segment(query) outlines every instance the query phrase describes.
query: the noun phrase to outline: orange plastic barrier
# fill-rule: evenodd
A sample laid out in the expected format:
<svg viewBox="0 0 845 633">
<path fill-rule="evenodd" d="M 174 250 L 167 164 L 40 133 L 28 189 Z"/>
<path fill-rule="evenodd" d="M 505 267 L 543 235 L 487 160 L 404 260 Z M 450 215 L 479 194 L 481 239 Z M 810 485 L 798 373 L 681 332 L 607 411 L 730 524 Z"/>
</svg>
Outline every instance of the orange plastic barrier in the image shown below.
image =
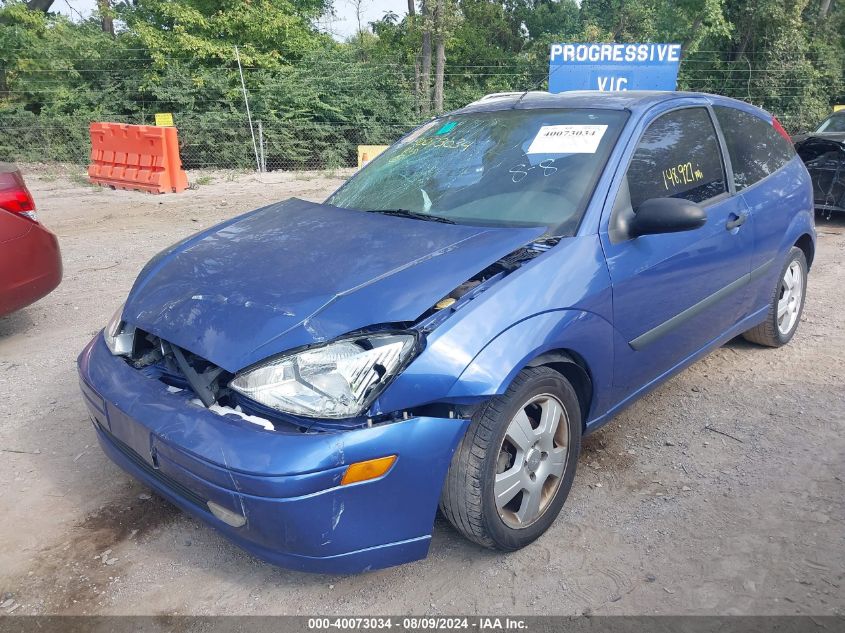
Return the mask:
<svg viewBox="0 0 845 633">
<path fill-rule="evenodd" d="M 162 127 L 96 122 L 90 124 L 91 152 L 91 163 L 88 168 L 89 179 L 93 183 L 114 188 L 145 191 L 153 193 L 180 192 L 188 187 L 187 175 L 181 167 L 176 127 Z"/>
</svg>

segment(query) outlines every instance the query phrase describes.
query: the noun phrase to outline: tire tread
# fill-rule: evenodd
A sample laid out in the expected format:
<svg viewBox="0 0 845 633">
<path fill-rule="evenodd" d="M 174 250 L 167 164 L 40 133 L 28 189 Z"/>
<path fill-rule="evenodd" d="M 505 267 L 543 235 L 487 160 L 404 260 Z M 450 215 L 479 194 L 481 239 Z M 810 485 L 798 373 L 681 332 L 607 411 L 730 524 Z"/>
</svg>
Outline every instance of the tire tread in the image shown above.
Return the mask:
<svg viewBox="0 0 845 633">
<path fill-rule="evenodd" d="M 805 274 L 804 283 L 804 292 L 806 296 L 807 280 L 807 268 L 806 259 L 802 250 L 793 246 L 788 255 L 787 261 L 782 270 L 774 286 L 765 320 L 761 323 L 743 333 L 741 337 L 750 342 L 769 347 L 779 347 L 788 342 L 783 340 L 777 327 L 776 313 L 782 277 L 784 272 L 791 262 L 797 259 L 802 260 Z M 797 322 L 794 329 L 797 329 Z"/>
<path fill-rule="evenodd" d="M 458 447 L 448 472 L 440 503 L 441 512 L 465 537 L 487 548 L 496 549 L 496 543 L 489 535 L 484 523 L 482 496 L 482 479 L 483 461 L 492 440 L 496 435 L 510 394 L 518 390 L 527 382 L 551 374 L 560 376 L 555 370 L 547 367 L 528 367 L 517 375 L 504 395 L 492 398 L 482 405 L 473 417 L 473 422 Z"/>
</svg>

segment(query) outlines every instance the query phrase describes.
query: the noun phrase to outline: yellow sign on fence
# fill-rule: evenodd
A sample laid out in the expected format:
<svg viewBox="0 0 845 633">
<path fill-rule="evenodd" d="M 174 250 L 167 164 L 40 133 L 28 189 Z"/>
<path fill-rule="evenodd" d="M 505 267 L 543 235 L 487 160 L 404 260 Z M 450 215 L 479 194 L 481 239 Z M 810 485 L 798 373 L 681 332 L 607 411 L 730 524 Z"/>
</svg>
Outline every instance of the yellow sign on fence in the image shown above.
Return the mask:
<svg viewBox="0 0 845 633">
<path fill-rule="evenodd" d="M 358 167 L 361 168 L 390 146 L 385 145 L 358 145 Z"/>
<path fill-rule="evenodd" d="M 175 126 L 173 115 L 172 113 L 155 113 L 155 120 L 156 126 Z"/>
<path fill-rule="evenodd" d="M 834 105 L 833 107 L 833 111 L 836 112 L 843 110 L 845 110 L 845 104 L 841 105 Z"/>
</svg>

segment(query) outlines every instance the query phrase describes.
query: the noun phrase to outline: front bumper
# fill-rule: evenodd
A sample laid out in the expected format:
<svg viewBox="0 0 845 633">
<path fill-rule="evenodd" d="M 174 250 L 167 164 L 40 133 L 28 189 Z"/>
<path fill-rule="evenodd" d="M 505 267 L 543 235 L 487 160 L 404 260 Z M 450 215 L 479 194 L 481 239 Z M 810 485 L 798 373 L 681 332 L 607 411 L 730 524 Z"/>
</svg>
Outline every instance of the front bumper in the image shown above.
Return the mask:
<svg viewBox="0 0 845 633">
<path fill-rule="evenodd" d="M 147 377 L 108 351 L 100 334 L 83 351 L 78 360 L 81 388 L 102 448 L 115 463 L 179 507 L 219 530 L 232 541 L 260 558 L 285 567 L 324 573 L 355 573 L 425 558 L 442 485 L 451 457 L 466 428 L 468 420 L 424 417 L 362 429 L 332 433 L 270 432 L 248 422 L 229 419 L 190 403 L 187 393 L 170 393 L 162 382 Z M 399 456 L 390 471 L 378 479 L 340 487 L 340 481 L 348 464 L 393 454 Z M 233 527 L 215 517 L 208 509 L 209 500 L 247 519 L 242 527 Z"/>
</svg>

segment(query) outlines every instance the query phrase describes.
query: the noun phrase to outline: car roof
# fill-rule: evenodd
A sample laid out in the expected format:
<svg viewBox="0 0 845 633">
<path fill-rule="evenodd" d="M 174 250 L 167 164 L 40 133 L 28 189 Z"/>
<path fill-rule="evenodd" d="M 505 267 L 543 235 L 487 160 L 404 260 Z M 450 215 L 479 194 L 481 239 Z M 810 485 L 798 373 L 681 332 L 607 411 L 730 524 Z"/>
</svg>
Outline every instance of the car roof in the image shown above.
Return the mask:
<svg viewBox="0 0 845 633">
<path fill-rule="evenodd" d="M 612 92 L 590 91 L 571 91 L 556 93 L 537 91 L 498 93 L 489 95 L 458 110 L 453 113 L 490 112 L 512 109 L 545 109 L 584 108 L 637 111 L 642 112 L 657 104 L 678 99 L 703 99 L 710 103 L 735 107 L 763 117 L 767 116 L 765 112 L 749 104 L 726 97 L 698 92 L 668 91 L 624 91 Z"/>
</svg>

